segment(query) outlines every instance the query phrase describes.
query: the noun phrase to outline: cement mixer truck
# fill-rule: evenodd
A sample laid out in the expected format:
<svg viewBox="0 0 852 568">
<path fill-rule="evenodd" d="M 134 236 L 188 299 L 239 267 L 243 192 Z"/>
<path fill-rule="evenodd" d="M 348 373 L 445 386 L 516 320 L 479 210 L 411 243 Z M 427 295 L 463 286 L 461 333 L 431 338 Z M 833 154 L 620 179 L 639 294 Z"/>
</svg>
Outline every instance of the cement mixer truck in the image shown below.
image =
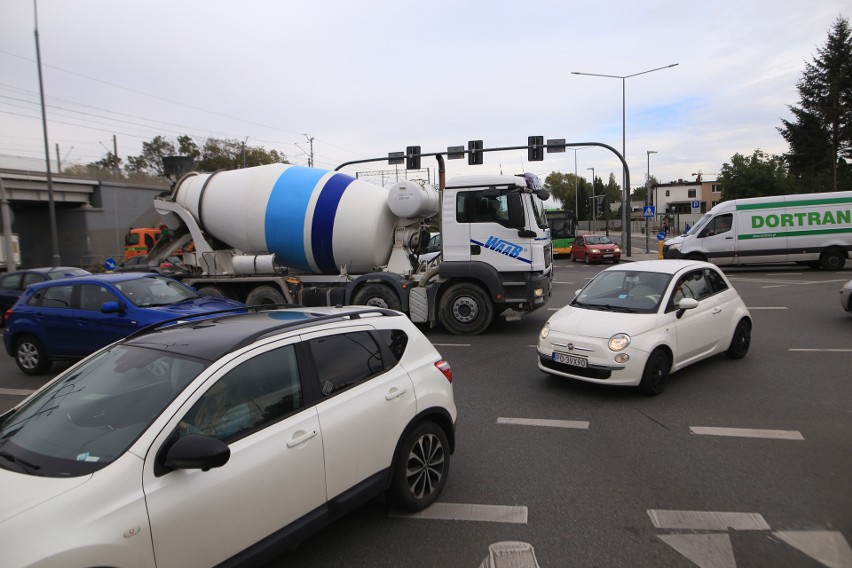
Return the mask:
<svg viewBox="0 0 852 568">
<path fill-rule="evenodd" d="M 184 254 L 184 263 L 193 268 L 193 275 L 182 280 L 203 294 L 236 299 L 248 304 L 373 305 L 405 312 L 415 322 L 441 325 L 454 334 L 482 334 L 497 316 L 515 319 L 546 304 L 551 293 L 552 249 L 542 201 L 549 196 L 532 173 L 518 176 L 493 175 L 456 177 L 447 182 L 443 192 L 426 183 L 406 180 L 387 189 L 339 172 L 282 164 L 274 164 L 236 170 L 183 175 L 168 194 L 155 199 L 154 208 L 170 222 L 170 239 L 160 241 L 147 258 L 152 264 L 192 240 L 196 250 Z M 443 254 L 429 263 L 417 261 L 429 241 L 427 220 L 440 214 Z"/>
</svg>

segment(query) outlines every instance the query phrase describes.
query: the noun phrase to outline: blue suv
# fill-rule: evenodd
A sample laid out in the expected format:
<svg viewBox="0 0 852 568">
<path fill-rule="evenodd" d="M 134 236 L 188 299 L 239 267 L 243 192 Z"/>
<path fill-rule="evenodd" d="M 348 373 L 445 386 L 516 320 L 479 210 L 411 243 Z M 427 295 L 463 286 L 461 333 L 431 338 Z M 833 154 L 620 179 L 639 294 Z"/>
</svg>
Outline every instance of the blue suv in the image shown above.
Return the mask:
<svg viewBox="0 0 852 568">
<path fill-rule="evenodd" d="M 190 317 L 211 312 L 244 307 L 242 303 L 232 300 L 199 295 L 195 290 L 174 280 L 156 274 L 138 273 L 121 273 L 85 276 L 30 285 L 20 298 L 6 314 L 5 347 L 8 354 L 14 357 L 19 368 L 28 375 L 38 375 L 48 371 L 54 360 L 71 360 L 81 358 L 146 326 L 177 317 Z"/>
</svg>

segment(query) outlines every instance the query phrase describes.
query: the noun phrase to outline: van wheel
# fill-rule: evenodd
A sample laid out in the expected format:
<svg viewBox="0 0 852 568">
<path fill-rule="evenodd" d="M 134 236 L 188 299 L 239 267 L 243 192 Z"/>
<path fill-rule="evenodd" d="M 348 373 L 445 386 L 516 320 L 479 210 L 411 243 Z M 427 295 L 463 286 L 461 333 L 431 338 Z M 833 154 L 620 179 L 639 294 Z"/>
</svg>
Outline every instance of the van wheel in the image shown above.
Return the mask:
<svg viewBox="0 0 852 568">
<path fill-rule="evenodd" d="M 703 255 L 699 253 L 690 253 L 686 258 L 688 259 L 686 260 L 707 262 L 707 258 Z"/>
<path fill-rule="evenodd" d="M 15 360 L 18 366 L 25 374 L 34 376 L 46 373 L 52 365 L 41 342 L 34 336 L 28 335 L 22 337 L 16 341 L 14 350 Z"/>
<path fill-rule="evenodd" d="M 443 429 L 434 422 L 425 421 L 415 427 L 406 437 L 400 446 L 393 465 L 391 484 L 389 495 L 393 503 L 399 507 L 411 511 L 419 511 L 431 505 L 439 496 L 445 484 L 450 464 L 450 453 L 447 437 Z"/>
<path fill-rule="evenodd" d="M 401 311 L 401 302 L 396 293 L 387 286 L 382 284 L 367 284 L 360 289 L 354 296 L 352 303 L 356 305 L 363 305 Z"/>
<path fill-rule="evenodd" d="M 247 306 L 268 305 L 275 305 L 286 304 L 286 300 L 280 290 L 270 286 L 259 286 L 251 291 L 248 295 L 245 302 Z"/>
<path fill-rule="evenodd" d="M 820 256 L 820 264 L 824 270 L 837 271 L 842 270 L 845 265 L 846 259 L 846 253 L 841 249 L 830 249 L 823 252 Z"/>
</svg>

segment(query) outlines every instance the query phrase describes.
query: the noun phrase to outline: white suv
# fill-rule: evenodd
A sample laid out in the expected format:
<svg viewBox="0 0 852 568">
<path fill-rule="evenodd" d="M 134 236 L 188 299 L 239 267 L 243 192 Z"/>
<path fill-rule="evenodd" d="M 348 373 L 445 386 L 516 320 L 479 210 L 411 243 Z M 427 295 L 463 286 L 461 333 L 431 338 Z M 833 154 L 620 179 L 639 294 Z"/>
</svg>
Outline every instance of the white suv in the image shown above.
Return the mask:
<svg viewBox="0 0 852 568">
<path fill-rule="evenodd" d="M 0 485 L 4 493 L 0 524 L 0 549 L 4 550 L 4 564 L 72 567 L 105 566 L 186 567 L 250 561 L 256 565 L 382 492 L 398 507 L 417 511 L 435 502 L 447 479 L 456 419 L 451 368 L 424 336 L 402 313 L 375 308 L 351 307 L 259 311 L 156 326 L 107 347 L 74 366 L 0 418 Z"/>
</svg>

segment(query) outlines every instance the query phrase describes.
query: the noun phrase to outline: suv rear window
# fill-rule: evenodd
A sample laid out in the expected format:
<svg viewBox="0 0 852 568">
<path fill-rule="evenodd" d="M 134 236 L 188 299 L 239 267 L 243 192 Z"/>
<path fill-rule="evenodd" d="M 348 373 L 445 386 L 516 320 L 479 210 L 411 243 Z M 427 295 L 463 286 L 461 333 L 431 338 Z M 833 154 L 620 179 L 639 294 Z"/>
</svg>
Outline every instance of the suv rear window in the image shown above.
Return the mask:
<svg viewBox="0 0 852 568">
<path fill-rule="evenodd" d="M 369 332 L 354 332 L 312 339 L 308 342 L 315 362 L 322 393 L 326 397 L 346 389 L 383 372 L 386 368 L 383 358 L 383 351 Z"/>
</svg>

